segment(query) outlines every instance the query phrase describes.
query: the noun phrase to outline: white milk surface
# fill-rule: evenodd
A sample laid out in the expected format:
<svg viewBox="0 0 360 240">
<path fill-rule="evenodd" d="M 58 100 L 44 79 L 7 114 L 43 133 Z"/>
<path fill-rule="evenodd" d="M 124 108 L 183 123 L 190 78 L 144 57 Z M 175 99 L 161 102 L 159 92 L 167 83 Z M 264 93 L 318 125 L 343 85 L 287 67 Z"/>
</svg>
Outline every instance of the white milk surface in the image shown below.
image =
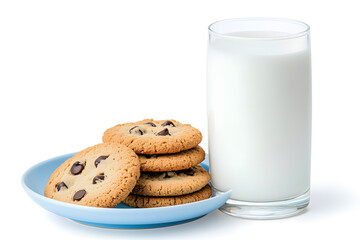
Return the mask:
<svg viewBox="0 0 360 240">
<path fill-rule="evenodd" d="M 311 82 L 310 51 L 303 39 L 264 40 L 263 38 L 280 36 L 284 33 L 276 33 L 248 32 L 239 34 L 231 34 L 242 38 L 231 37 L 212 40 L 208 48 L 207 82 L 209 143 L 210 169 L 213 186 L 222 191 L 233 189 L 231 199 L 258 202 L 283 200 L 295 197 L 307 191 L 310 186 L 311 118 Z"/>
</svg>

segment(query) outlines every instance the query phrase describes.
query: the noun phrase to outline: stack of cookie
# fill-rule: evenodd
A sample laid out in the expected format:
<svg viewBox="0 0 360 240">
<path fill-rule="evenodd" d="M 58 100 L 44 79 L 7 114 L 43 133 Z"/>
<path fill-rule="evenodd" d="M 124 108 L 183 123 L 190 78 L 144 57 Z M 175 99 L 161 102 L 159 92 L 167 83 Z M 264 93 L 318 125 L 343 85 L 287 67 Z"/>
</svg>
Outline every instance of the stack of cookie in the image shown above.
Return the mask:
<svg viewBox="0 0 360 240">
<path fill-rule="evenodd" d="M 198 164 L 205 158 L 205 151 L 198 145 L 202 139 L 200 131 L 187 124 L 182 124 L 174 120 L 158 121 L 148 119 L 138 122 L 118 125 L 105 131 L 103 138 L 104 143 L 98 144 L 83 150 L 67 160 L 54 171 L 49 180 L 44 192 L 46 197 L 69 203 L 95 207 L 114 207 L 122 202 L 134 207 L 156 207 L 176 205 L 193 202 L 211 197 L 211 189 L 208 184 L 210 177 L 209 173 Z"/>
<path fill-rule="evenodd" d="M 105 131 L 103 138 L 104 143 L 118 143 L 126 145 L 139 155 L 141 175 L 136 185 L 130 194 L 123 202 L 133 207 L 156 207 L 176 205 L 193 202 L 209 198 L 211 195 L 211 189 L 208 183 L 210 179 L 210 174 L 198 164 L 204 160 L 205 154 L 204 150 L 198 145 L 202 141 L 202 136 L 200 131 L 188 124 L 182 124 L 174 120 L 154 121 L 152 118 L 137 122 L 118 125 Z"/>
</svg>

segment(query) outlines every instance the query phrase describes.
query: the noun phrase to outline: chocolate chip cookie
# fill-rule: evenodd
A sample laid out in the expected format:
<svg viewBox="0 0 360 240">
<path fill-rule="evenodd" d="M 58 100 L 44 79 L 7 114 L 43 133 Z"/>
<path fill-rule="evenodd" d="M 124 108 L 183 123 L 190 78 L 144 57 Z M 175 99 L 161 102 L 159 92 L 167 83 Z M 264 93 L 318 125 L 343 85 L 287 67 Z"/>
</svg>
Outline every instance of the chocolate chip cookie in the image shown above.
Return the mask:
<svg viewBox="0 0 360 240">
<path fill-rule="evenodd" d="M 127 197 L 134 187 L 140 175 L 140 165 L 138 157 L 131 149 L 121 144 L 109 143 L 103 143 L 88 148 L 78 153 L 74 156 L 67 160 L 54 171 L 49 180 L 44 192 L 44 196 L 57 200 L 70 203 L 95 207 L 114 207 Z"/>
<path fill-rule="evenodd" d="M 205 158 L 205 151 L 199 146 L 195 146 L 197 147 L 174 154 L 152 155 L 138 155 L 139 157 L 141 168 L 141 172 L 147 172 L 145 171 L 154 172 L 176 171 L 190 168 L 195 166 L 202 162 Z"/>
<path fill-rule="evenodd" d="M 160 207 L 177 205 L 195 202 L 197 201 L 204 200 L 210 198 L 211 194 L 212 194 L 211 187 L 208 185 L 207 185 L 200 190 L 189 194 L 179 196 L 167 197 L 153 197 L 143 196 L 131 194 L 123 201 L 126 204 L 132 207 L 145 208 Z"/>
<path fill-rule="evenodd" d="M 187 194 L 192 193 L 199 190 L 205 186 L 210 180 L 210 176 L 208 172 L 199 165 L 185 170 L 166 172 L 142 172 L 140 177 L 137 183 L 132 192 L 132 194 L 146 196 L 175 196 Z"/>
<path fill-rule="evenodd" d="M 162 120 L 156 121 L 152 119 L 146 119 L 138 122 L 121 124 L 106 130 L 103 136 L 103 142 L 112 142 L 124 144 L 132 149 L 139 154 L 164 154 L 175 153 L 193 148 L 201 142 L 202 138 L 201 132 L 197 129 L 188 124 L 183 124 L 174 120 Z"/>
</svg>

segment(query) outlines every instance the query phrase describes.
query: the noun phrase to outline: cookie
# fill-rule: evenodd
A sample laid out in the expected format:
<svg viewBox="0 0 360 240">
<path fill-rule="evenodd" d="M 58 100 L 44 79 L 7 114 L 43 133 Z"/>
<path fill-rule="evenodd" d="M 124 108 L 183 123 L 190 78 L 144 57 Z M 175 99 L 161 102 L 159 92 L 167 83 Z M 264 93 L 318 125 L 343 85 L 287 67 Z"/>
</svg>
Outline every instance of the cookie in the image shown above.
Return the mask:
<svg viewBox="0 0 360 240">
<path fill-rule="evenodd" d="M 180 196 L 166 197 L 150 197 L 131 194 L 122 202 L 132 207 L 143 208 L 163 207 L 183 204 L 190 203 L 207 199 L 211 197 L 212 191 L 210 186 L 206 185 L 205 187 L 200 190 L 193 193 L 188 194 Z"/>
<path fill-rule="evenodd" d="M 155 172 L 176 171 L 190 168 L 195 166 L 202 162 L 205 158 L 205 151 L 199 146 L 195 146 L 197 147 L 174 154 L 156 155 L 138 155 L 139 157 L 141 167 L 141 171 Z"/>
<path fill-rule="evenodd" d="M 192 168 L 184 170 L 169 172 L 142 172 L 140 177 L 137 183 L 132 192 L 132 194 L 146 196 L 175 196 L 187 194 L 197 191 L 204 187 L 210 180 L 210 176 L 208 172 L 199 165 Z"/>
<path fill-rule="evenodd" d="M 164 154 L 175 153 L 193 148 L 201 142 L 202 138 L 201 132 L 197 129 L 188 124 L 182 124 L 174 120 L 164 120 L 156 121 L 152 119 L 146 119 L 138 122 L 121 124 L 106 130 L 103 136 L 103 142 L 114 142 L 123 144 L 129 147 L 139 154 Z"/>
<path fill-rule="evenodd" d="M 54 171 L 49 180 L 44 192 L 44 196 L 57 200 L 70 203 L 95 207 L 114 207 L 127 197 L 134 187 L 140 175 L 140 165 L 138 157 L 131 149 L 121 144 L 107 143 L 103 143 L 88 148 L 78 153 L 74 156 L 67 160 Z"/>
</svg>

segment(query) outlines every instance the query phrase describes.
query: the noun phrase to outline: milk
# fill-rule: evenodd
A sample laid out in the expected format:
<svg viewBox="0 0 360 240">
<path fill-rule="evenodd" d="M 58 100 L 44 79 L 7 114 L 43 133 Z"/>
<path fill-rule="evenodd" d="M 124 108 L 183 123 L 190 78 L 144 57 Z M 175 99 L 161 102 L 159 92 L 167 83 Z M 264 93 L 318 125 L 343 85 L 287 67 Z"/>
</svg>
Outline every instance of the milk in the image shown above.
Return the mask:
<svg viewBox="0 0 360 240">
<path fill-rule="evenodd" d="M 275 40 L 271 39 L 281 36 L 286 37 L 286 33 L 276 32 L 243 32 L 231 34 L 228 38 L 211 39 L 208 48 L 207 79 L 208 120 L 209 138 L 209 149 L 211 181 L 216 190 L 225 191 L 232 189 L 231 199 L 256 202 L 276 201 L 288 199 L 301 195 L 309 189 L 310 183 L 311 115 L 311 83 L 310 52 L 307 42 L 300 38 Z"/>
</svg>

